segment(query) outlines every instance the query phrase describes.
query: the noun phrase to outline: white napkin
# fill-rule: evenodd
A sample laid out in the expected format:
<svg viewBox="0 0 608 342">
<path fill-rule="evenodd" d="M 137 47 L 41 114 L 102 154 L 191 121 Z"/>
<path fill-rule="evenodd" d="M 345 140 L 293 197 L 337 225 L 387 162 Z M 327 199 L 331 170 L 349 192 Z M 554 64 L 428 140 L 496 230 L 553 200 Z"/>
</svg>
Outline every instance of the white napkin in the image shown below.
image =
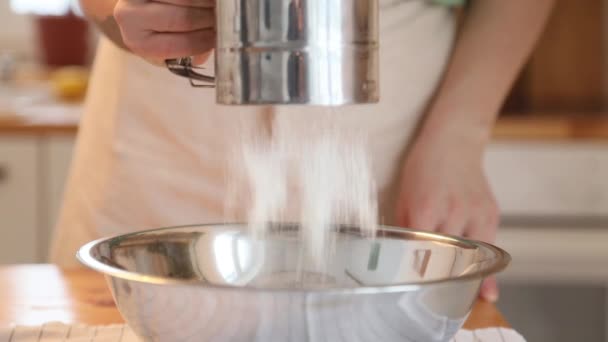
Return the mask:
<svg viewBox="0 0 608 342">
<path fill-rule="evenodd" d="M 41 326 L 26 327 L 24 326 L 18 326 L 2 329 L 0 329 L 0 342 L 142 342 L 126 325 L 93 326 L 77 325 L 67 325 L 60 323 L 49 323 Z M 451 342 L 525 342 L 524 338 L 512 329 L 498 328 L 490 328 L 472 331 L 461 330 Z"/>
</svg>

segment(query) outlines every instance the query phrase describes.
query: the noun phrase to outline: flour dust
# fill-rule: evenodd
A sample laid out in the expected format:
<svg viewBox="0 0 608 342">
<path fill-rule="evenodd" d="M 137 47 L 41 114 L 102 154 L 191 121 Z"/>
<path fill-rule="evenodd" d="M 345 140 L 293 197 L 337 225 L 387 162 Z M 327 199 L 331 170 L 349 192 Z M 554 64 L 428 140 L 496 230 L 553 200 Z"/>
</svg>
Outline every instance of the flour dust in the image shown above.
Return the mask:
<svg viewBox="0 0 608 342">
<path fill-rule="evenodd" d="M 248 196 L 231 196 L 235 198 L 247 199 L 246 217 L 251 235 L 262 240 L 274 223 L 297 223 L 303 258 L 308 266 L 318 270 L 324 269 L 327 260 L 331 258 L 336 241 L 332 232 L 336 226 L 343 225 L 358 227 L 363 235 L 371 238 L 375 236 L 378 219 L 377 191 L 372 171 L 372 165 L 366 137 L 362 133 L 338 127 L 333 109 L 325 113 L 311 113 L 306 120 L 274 120 L 268 136 L 249 137 L 243 140 L 235 159 L 240 161 L 236 165 L 240 172 L 242 182 L 231 191 L 244 193 Z"/>
</svg>

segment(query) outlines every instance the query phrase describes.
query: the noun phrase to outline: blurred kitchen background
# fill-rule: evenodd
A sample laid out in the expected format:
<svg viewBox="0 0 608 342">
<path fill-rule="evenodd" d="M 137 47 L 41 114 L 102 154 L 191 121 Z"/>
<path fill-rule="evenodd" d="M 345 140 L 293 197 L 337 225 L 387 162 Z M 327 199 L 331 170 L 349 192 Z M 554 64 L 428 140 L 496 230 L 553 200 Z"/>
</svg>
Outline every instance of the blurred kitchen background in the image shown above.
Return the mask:
<svg viewBox="0 0 608 342">
<path fill-rule="evenodd" d="M 547 30 L 509 97 L 495 131 L 495 139 L 487 154 L 487 170 L 504 215 L 498 243 L 515 257 L 512 266 L 500 278 L 503 293 L 499 306 L 513 326 L 531 341 L 608 341 L 608 57 L 608 0 L 559 0 Z M 0 4 L 0 218 L 0 264 L 45 262 L 50 234 L 55 222 L 72 153 L 96 39 L 95 30 L 80 19 L 78 6 L 70 0 L 2 0 Z"/>
</svg>

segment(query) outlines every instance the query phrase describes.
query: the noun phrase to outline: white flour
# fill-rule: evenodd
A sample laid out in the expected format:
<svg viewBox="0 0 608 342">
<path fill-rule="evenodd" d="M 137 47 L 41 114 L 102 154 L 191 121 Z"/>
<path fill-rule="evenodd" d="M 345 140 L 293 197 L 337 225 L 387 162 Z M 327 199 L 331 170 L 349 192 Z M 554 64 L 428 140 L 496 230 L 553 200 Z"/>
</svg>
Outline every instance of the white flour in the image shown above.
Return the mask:
<svg viewBox="0 0 608 342">
<path fill-rule="evenodd" d="M 331 229 L 337 224 L 346 224 L 358 227 L 365 236 L 374 237 L 377 226 L 377 195 L 365 139 L 359 134 L 347 134 L 331 125 L 331 112 L 326 116 L 316 116 L 308 130 L 287 125 L 275 124 L 270 139 L 247 139 L 243 141 L 239 168 L 243 170 L 246 192 L 249 196 L 246 210 L 250 231 L 258 238 L 263 238 L 268 228 L 268 223 L 289 222 L 300 224 L 300 237 L 306 258 L 315 269 L 323 269 L 326 260 L 331 257 L 334 243 L 329 237 Z"/>
</svg>

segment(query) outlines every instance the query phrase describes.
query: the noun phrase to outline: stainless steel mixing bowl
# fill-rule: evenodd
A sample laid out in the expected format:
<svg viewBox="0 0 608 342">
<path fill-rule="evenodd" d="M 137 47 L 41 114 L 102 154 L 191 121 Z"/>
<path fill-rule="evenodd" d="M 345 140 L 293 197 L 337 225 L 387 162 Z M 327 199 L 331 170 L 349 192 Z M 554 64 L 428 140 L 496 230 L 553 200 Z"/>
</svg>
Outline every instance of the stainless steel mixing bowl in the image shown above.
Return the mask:
<svg viewBox="0 0 608 342">
<path fill-rule="evenodd" d="M 308 262 L 297 238 L 298 225 L 274 225 L 264 240 L 250 238 L 244 225 L 206 225 L 169 228 L 126 235 L 92 242 L 81 248 L 77 257 L 88 267 L 105 274 L 120 312 L 134 331 L 146 341 L 374 341 L 416 341 L 431 342 L 448 341 L 461 327 L 470 312 L 484 278 L 505 268 L 511 259 L 507 253 L 492 245 L 435 234 L 382 226 L 374 240 L 362 237 L 355 228 L 341 227 L 332 233 L 335 243 L 332 254 L 321 268 Z"/>
</svg>

